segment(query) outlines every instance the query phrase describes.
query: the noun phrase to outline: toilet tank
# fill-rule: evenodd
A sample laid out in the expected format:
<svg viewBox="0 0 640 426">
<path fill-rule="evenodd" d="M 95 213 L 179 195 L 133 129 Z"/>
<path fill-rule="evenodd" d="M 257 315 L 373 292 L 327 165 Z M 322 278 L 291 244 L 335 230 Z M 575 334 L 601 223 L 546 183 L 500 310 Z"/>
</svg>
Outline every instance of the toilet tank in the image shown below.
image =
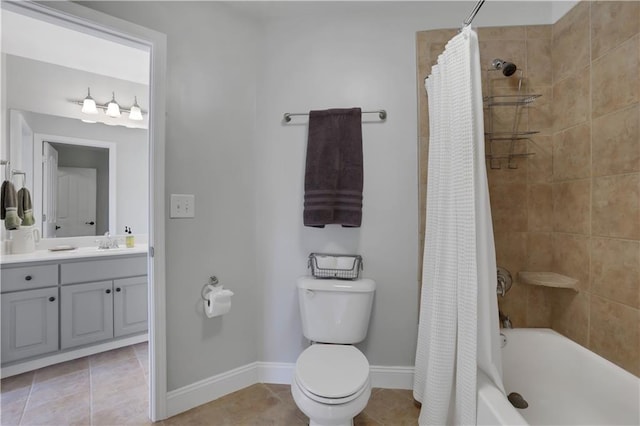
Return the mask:
<svg viewBox="0 0 640 426">
<path fill-rule="evenodd" d="M 353 344 L 363 341 L 366 336 L 369 323 L 375 288 L 375 281 L 366 278 L 354 280 L 320 279 L 312 277 L 300 277 L 297 281 L 299 305 L 302 321 L 303 334 L 308 339 L 315 342 L 342 344 Z"/>
</svg>

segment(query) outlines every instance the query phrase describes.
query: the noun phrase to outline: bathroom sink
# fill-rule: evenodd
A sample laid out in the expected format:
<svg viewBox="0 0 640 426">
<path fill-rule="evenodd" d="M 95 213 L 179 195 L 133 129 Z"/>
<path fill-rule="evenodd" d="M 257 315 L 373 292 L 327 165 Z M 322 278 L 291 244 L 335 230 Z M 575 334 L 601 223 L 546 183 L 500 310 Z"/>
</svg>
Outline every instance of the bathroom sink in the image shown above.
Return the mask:
<svg viewBox="0 0 640 426">
<path fill-rule="evenodd" d="M 106 248 L 106 249 L 95 247 L 82 247 L 78 249 L 79 251 L 84 252 L 108 253 L 121 252 L 128 251 L 132 250 L 132 249 L 122 246 L 124 247 L 112 248 Z"/>
</svg>

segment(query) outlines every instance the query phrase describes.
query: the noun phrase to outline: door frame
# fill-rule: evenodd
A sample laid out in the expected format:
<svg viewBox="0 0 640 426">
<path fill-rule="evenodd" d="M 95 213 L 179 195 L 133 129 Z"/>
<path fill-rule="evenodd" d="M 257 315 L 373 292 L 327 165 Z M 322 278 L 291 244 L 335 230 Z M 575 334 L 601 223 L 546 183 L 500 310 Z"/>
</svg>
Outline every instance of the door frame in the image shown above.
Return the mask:
<svg viewBox="0 0 640 426">
<path fill-rule="evenodd" d="M 119 19 L 72 2 L 38 3 L 30 1 L 10 1 L 6 0 L 1 3 L 2 8 L 77 30 L 90 33 L 123 44 L 145 47 L 150 50 L 149 158 L 149 251 L 148 258 L 149 298 L 149 361 L 150 397 L 149 416 L 152 421 L 163 420 L 167 415 L 166 309 L 165 270 L 165 127 L 166 101 L 166 35 L 162 33 Z"/>
<path fill-rule="evenodd" d="M 37 133 L 34 133 L 33 140 L 33 174 L 34 180 L 33 184 L 34 194 L 43 194 L 42 181 L 42 167 L 43 145 L 46 142 L 70 145 L 103 148 L 108 149 L 109 155 L 109 231 L 115 235 L 117 232 L 116 226 L 117 210 L 117 192 L 116 194 L 117 182 L 116 178 L 117 172 L 117 144 L 113 142 L 86 139 Z M 41 197 L 33 201 L 33 211 L 42 236 L 43 235 L 42 222 L 43 202 Z"/>
</svg>

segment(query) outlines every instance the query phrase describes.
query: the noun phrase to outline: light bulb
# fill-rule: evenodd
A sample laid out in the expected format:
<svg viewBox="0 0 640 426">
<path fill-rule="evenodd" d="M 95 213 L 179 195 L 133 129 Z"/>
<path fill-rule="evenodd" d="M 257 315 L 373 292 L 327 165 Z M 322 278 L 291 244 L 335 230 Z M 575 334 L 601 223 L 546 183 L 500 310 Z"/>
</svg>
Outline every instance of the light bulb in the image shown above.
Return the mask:
<svg viewBox="0 0 640 426">
<path fill-rule="evenodd" d="M 130 110 L 129 117 L 129 119 L 137 121 L 142 121 L 143 119 L 142 113 L 140 108 L 138 104 L 137 103 L 137 97 L 134 97 L 134 103 Z"/>
<path fill-rule="evenodd" d="M 90 95 L 90 90 L 88 87 L 88 95 L 83 101 L 82 107 L 81 111 L 86 114 L 96 114 L 98 113 L 95 101 Z"/>
<path fill-rule="evenodd" d="M 108 103 L 106 113 L 107 117 L 108 116 L 116 118 L 116 117 L 120 117 L 121 113 L 120 112 L 120 108 L 118 104 L 115 99 L 115 95 L 113 91 L 112 93 L 112 100 Z"/>
</svg>

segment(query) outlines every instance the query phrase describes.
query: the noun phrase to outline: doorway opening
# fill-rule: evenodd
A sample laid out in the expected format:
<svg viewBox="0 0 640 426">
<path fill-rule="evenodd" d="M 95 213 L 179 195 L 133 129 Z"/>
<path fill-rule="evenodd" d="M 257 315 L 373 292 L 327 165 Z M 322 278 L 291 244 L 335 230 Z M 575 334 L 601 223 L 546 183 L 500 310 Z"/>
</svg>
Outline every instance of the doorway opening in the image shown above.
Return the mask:
<svg viewBox="0 0 640 426">
<path fill-rule="evenodd" d="M 28 34 L 33 41 L 33 34 L 38 34 L 38 44 L 44 43 L 47 39 L 42 31 L 42 26 L 54 27 L 56 31 L 75 32 L 74 40 L 85 36 L 120 46 L 147 52 L 147 61 L 142 70 L 147 76 L 148 96 L 137 95 L 137 101 L 147 112 L 145 123 L 148 129 L 146 190 L 138 196 L 148 204 L 147 225 L 148 255 L 146 259 L 146 272 L 148 277 L 149 339 L 148 351 L 140 345 L 132 346 L 137 358 L 147 360 L 148 404 L 148 416 L 155 421 L 166 417 L 166 384 L 164 266 L 164 124 L 165 117 L 164 88 L 166 45 L 166 36 L 151 30 L 119 20 L 77 4 L 64 2 L 41 4 L 29 2 L 2 2 L 3 34 L 3 60 L 11 55 L 22 58 L 26 56 L 16 52 L 4 51 L 9 34 Z M 86 92 L 87 82 L 80 82 L 84 87 L 81 92 L 72 86 L 56 91 L 51 84 L 52 73 L 47 78 L 40 81 L 50 85 L 44 90 L 39 90 L 36 82 L 27 87 L 7 81 L 5 92 L 8 98 L 22 90 L 21 94 L 38 93 L 40 104 L 31 111 L 47 114 L 41 108 L 55 108 L 55 115 L 75 119 L 82 119 L 79 107 L 68 100 Z M 12 165 L 18 167 L 27 163 L 28 158 L 22 155 L 23 150 L 11 140 L 1 149 L 10 157 Z M 76 53 L 98 53 L 94 57 L 102 55 L 111 63 L 119 63 L 102 49 L 85 48 L 76 50 L 75 60 L 83 56 Z M 22 23 L 27 21 L 41 29 L 29 32 L 24 25 L 14 26 L 6 25 L 6 16 L 18 16 Z M 116 213 L 112 215 L 110 210 L 108 216 L 109 230 L 119 231 Z M 2 377 L 18 374 L 15 365 L 2 365 Z M 25 103 L 7 101 L 5 105 L 7 109 L 25 109 Z M 48 104 L 42 97 L 42 93 L 59 95 Z M 31 174 L 33 187 L 42 180 L 35 177 L 37 166 Z M 38 360 L 31 359 L 30 370 L 37 368 Z M 70 61 L 56 66 L 72 68 Z M 111 173 L 108 191 L 113 191 L 117 185 L 111 185 Z M 59 48 L 67 43 L 56 43 Z M 131 67 L 118 67 L 124 71 Z M 140 226 L 138 232 L 145 233 Z M 145 97 L 148 104 L 143 105 Z"/>
</svg>

